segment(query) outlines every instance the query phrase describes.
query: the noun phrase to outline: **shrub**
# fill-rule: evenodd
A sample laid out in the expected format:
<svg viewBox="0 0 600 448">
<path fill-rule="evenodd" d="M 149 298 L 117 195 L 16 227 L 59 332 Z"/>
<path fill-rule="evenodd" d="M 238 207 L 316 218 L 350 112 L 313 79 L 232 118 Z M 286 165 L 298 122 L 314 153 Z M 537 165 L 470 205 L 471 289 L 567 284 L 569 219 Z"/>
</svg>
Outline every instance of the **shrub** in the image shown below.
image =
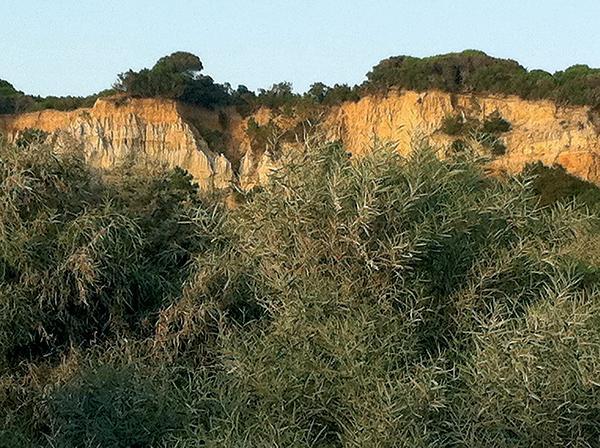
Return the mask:
<svg viewBox="0 0 600 448">
<path fill-rule="evenodd" d="M 452 143 L 450 147 L 451 151 L 456 154 L 456 153 L 460 153 L 466 151 L 468 148 L 468 144 L 462 139 L 455 139 Z"/>
<path fill-rule="evenodd" d="M 563 166 L 556 165 L 549 167 L 544 165 L 540 162 L 526 166 L 524 171 L 529 175 L 534 176 L 534 182 L 533 187 L 539 197 L 541 204 L 547 206 L 555 203 L 559 201 L 565 201 L 572 200 L 576 198 L 582 203 L 587 205 L 592 208 L 596 208 L 600 202 L 600 188 L 591 183 L 578 178 L 566 172 Z"/>
<path fill-rule="evenodd" d="M 483 123 L 482 127 L 482 131 L 486 133 L 495 134 L 499 134 L 511 131 L 511 124 L 500 115 L 498 111 L 496 111 L 487 117 Z"/>
<path fill-rule="evenodd" d="M 500 322 L 477 335 L 477 349 L 473 354 L 473 361 L 464 367 L 465 386 L 469 393 L 468 402 L 462 404 L 461 412 L 465 412 L 472 419 L 473 443 L 480 447 L 593 446 L 600 438 L 600 389 L 595 379 L 600 368 L 600 311 L 598 299 L 574 294 L 568 284 L 559 284 L 547 291 L 549 297 L 529 309 L 525 318 Z"/>
<path fill-rule="evenodd" d="M 444 133 L 451 136 L 462 135 L 464 132 L 465 125 L 465 121 L 461 115 L 448 115 L 443 119 L 440 130 Z"/>
<path fill-rule="evenodd" d="M 132 367 L 99 366 L 85 370 L 64 385 L 57 388 L 48 399 L 49 417 L 53 440 L 61 446 L 84 447 L 109 446 L 123 448 L 132 447 L 155 446 L 170 433 L 181 428 L 186 420 L 180 404 L 175 401 L 175 396 L 168 390 L 169 384 L 160 383 L 159 378 L 151 378 L 151 373 L 140 371 Z"/>
<path fill-rule="evenodd" d="M 90 343 L 112 333 L 148 331 L 152 329 L 152 313 L 178 291 L 187 274 L 186 268 L 193 254 L 200 254 L 213 238 L 210 233 L 218 219 L 218 212 L 202 213 L 203 207 L 190 176 L 181 170 L 124 166 L 103 177 L 87 166 L 81 153 L 69 151 L 58 153 L 47 146 L 34 144 L 20 149 L 7 145 L 0 147 L 0 181 L 2 188 L 0 195 L 1 230 L 0 237 L 0 364 L 17 362 L 21 359 L 56 353 L 69 344 Z"/>
<path fill-rule="evenodd" d="M 500 134 L 510 131 L 511 127 L 510 123 L 501 116 L 496 110 L 483 123 L 475 118 L 468 117 L 463 114 L 457 115 L 449 115 L 444 118 L 439 130 L 447 135 L 465 137 L 473 139 L 489 151 L 494 156 L 501 156 L 505 154 L 507 149 L 505 144 L 499 137 Z M 455 152 L 465 149 L 465 143 L 463 139 L 455 139 L 451 145 L 451 149 Z"/>
<path fill-rule="evenodd" d="M 487 178 L 467 156 L 457 157 L 441 162 L 427 149 L 416 151 L 407 161 L 385 148 L 357 160 L 350 160 L 343 148 L 335 145 L 297 155 L 236 213 L 231 227 L 236 229 L 238 258 L 251 261 L 252 277 L 260 283 L 250 296 L 267 311 L 266 318 L 243 325 L 224 337 L 225 370 L 232 373 L 225 379 L 231 394 L 226 422 L 216 432 L 219 446 L 234 446 L 240 439 L 255 447 L 266 444 L 332 446 L 451 446 L 453 441 L 464 440 L 478 428 L 459 399 L 470 394 L 466 375 L 456 378 L 456 363 L 468 370 L 479 357 L 470 358 L 480 345 L 477 337 L 498 322 L 518 321 L 546 299 L 545 286 L 562 274 L 553 247 L 573 242 L 578 213 L 565 210 L 551 217 L 538 207 L 527 183 L 514 180 L 507 183 Z M 578 434 L 563 426 L 558 441 L 576 440 Z M 518 441 L 524 443 L 535 438 L 535 432 L 522 433 Z"/>
<path fill-rule="evenodd" d="M 385 91 L 393 87 L 421 91 L 435 89 L 449 92 L 472 93 L 488 93 L 508 95 L 518 95 L 526 99 L 550 99 L 564 103 L 580 105 L 584 104 L 595 106 L 600 103 L 600 69 L 593 69 L 584 65 L 576 65 L 553 75 L 541 70 L 528 71 L 516 62 L 511 60 L 492 57 L 480 51 L 468 50 L 458 53 L 452 53 L 423 58 L 418 58 L 407 56 L 397 56 L 380 61 L 367 75 L 367 80 L 362 87 L 367 91 Z"/>
<path fill-rule="evenodd" d="M 120 74 L 113 88 L 134 97 L 160 97 L 176 99 L 192 104 L 211 109 L 230 104 L 230 93 L 225 86 L 215 83 L 211 77 L 200 74 L 203 68 L 201 60 L 195 55 L 185 52 L 177 52 L 162 58 L 150 69 L 143 69 L 138 72 L 131 70 Z"/>
<path fill-rule="evenodd" d="M 216 153 L 221 154 L 226 151 L 226 138 L 225 134 L 221 131 L 216 129 L 200 128 L 199 131 L 202 137 L 206 142 L 210 150 L 214 151 Z"/>
<path fill-rule="evenodd" d="M 15 142 L 16 146 L 22 148 L 28 146 L 32 144 L 38 144 L 42 143 L 46 140 L 49 135 L 48 133 L 42 130 L 34 128 L 29 128 L 19 133 L 18 137 Z"/>
<path fill-rule="evenodd" d="M 2 147 L 0 321 L 0 342 L 5 355 L 0 375 L 0 434 L 7 443 L 38 446 L 170 446 L 471 447 L 594 446 L 598 433 L 599 304 L 600 244 L 598 219 L 575 199 L 542 207 L 534 175 L 490 178 L 483 163 L 467 150 L 441 159 L 424 143 L 406 157 L 385 144 L 353 159 L 339 143 L 298 148 L 281 156 L 282 166 L 265 185 L 243 196 L 235 208 L 226 211 L 199 198 L 186 172 L 132 163 L 101 174 L 88 168 L 78 153 L 57 153 L 46 146 Z"/>
</svg>

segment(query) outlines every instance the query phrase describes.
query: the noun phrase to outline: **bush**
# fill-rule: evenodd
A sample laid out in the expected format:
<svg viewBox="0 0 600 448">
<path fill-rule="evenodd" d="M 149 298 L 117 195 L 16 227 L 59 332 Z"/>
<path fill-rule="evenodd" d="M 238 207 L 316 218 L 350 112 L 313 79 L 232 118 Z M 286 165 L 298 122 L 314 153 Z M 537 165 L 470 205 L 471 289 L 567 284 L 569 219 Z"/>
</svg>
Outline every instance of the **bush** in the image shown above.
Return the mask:
<svg viewBox="0 0 600 448">
<path fill-rule="evenodd" d="M 545 206 L 554 204 L 560 201 L 567 201 L 575 199 L 595 210 L 600 203 L 600 188 L 594 184 L 578 178 L 566 172 L 563 166 L 556 165 L 549 167 L 544 165 L 540 162 L 526 166 L 524 171 L 529 175 L 534 176 L 534 182 L 533 187 L 540 200 L 541 204 Z"/>
<path fill-rule="evenodd" d="M 18 363 L 20 359 L 56 353 L 70 344 L 92 343 L 109 335 L 132 331 L 136 333 L 152 330 L 152 313 L 179 291 L 187 273 L 186 268 L 193 254 L 201 253 L 213 237 L 210 232 L 215 229 L 209 222 L 218 223 L 218 212 L 203 212 L 203 206 L 190 176 L 181 170 L 123 166 L 102 177 L 86 165 L 81 154 L 76 151 L 58 153 L 47 146 L 33 144 L 20 149 L 7 145 L 0 146 L 0 184 L 0 211 L 2 218 L 0 231 L 0 365 Z"/>
<path fill-rule="evenodd" d="M 511 124 L 506 120 L 496 111 L 487 117 L 483 123 L 482 127 L 482 131 L 486 133 L 493 134 L 499 134 L 511 131 Z"/>
<path fill-rule="evenodd" d="M 18 137 L 15 142 L 16 146 L 22 148 L 34 144 L 39 144 L 44 143 L 49 135 L 48 133 L 42 130 L 34 128 L 29 128 L 19 133 Z"/>
<path fill-rule="evenodd" d="M 367 75 L 367 80 L 362 87 L 368 91 L 386 91 L 391 88 L 399 88 L 420 91 L 435 89 L 449 92 L 466 93 L 487 93 L 509 95 L 518 95 L 526 99 L 549 99 L 569 104 L 597 106 L 600 101 L 600 69 L 593 69 L 584 65 L 577 65 L 552 74 L 539 70 L 528 71 L 515 61 L 492 57 L 480 51 L 467 50 L 459 53 L 452 53 L 424 58 L 418 58 L 407 56 L 397 56 L 386 59 L 377 64 Z"/>
<path fill-rule="evenodd" d="M 589 297 L 573 294 L 571 285 L 560 284 L 548 290 L 549 296 L 539 304 L 530 308 L 525 318 L 500 323 L 477 334 L 477 347 L 471 364 L 465 366 L 466 387 L 469 392 L 469 402 L 462 405 L 474 425 L 473 439 L 480 447 L 593 446 L 600 438 L 600 390 L 595 379 L 600 368 L 600 303 L 597 297 Z"/>
<path fill-rule="evenodd" d="M 440 130 L 444 133 L 451 136 L 462 135 L 464 131 L 464 126 L 465 124 L 462 116 L 458 115 L 449 115 L 444 118 L 441 126 Z"/>
<path fill-rule="evenodd" d="M 598 439 L 600 316 L 597 287 L 600 281 L 600 222 L 576 198 L 542 207 L 534 175 L 490 178 L 483 163 L 467 150 L 441 159 L 424 143 L 404 159 L 393 147 L 381 146 L 358 158 L 352 158 L 339 143 L 300 148 L 281 155 L 282 166 L 263 187 L 242 196 L 236 207 L 226 211 L 198 196 L 188 174 L 180 170 L 165 170 L 136 161 L 102 174 L 90 169 L 77 153 L 58 153 L 44 146 L 2 147 L 0 311 L 0 342 L 4 355 L 0 378 L 0 435 L 9 446 L 165 446 L 473 447 L 593 446 Z"/>
<path fill-rule="evenodd" d="M 579 218 L 577 212 L 564 210 L 552 217 L 538 207 L 528 184 L 514 180 L 508 183 L 487 178 L 465 155 L 441 162 L 426 148 L 404 160 L 387 148 L 357 160 L 349 160 L 344 149 L 336 145 L 298 155 L 236 214 L 231 225 L 239 236 L 235 248 L 258 284 L 249 296 L 266 310 L 267 318 L 245 324 L 224 337 L 225 370 L 232 373 L 226 379 L 231 395 L 226 422 L 216 431 L 218 446 L 234 446 L 241 440 L 252 446 L 274 445 L 355 446 L 452 446 L 453 441 L 465 440 L 478 425 L 467 412 L 472 404 L 461 404 L 462 396 L 470 397 L 467 372 L 455 377 L 457 364 L 467 371 L 482 358 L 474 356 L 481 344 L 479 337 L 490 343 L 486 330 L 499 322 L 518 322 L 547 299 L 546 286 L 562 275 L 555 247 L 573 241 Z M 553 433 L 559 441 L 575 441 L 580 434 L 563 425 Z M 525 444 L 536 436 L 532 429 L 521 434 L 517 441 Z M 584 428 L 591 415 L 578 415 Z M 553 350 L 552 340 L 542 342 L 547 350 Z M 586 440 L 593 440 L 594 432 L 587 429 Z"/>
<path fill-rule="evenodd" d="M 507 149 L 505 144 L 499 137 L 500 134 L 510 131 L 511 127 L 510 123 L 501 116 L 497 110 L 482 122 L 476 119 L 468 117 L 463 114 L 446 116 L 443 120 L 439 130 L 447 135 L 470 138 L 480 144 L 489 151 L 492 155 L 497 157 L 505 154 Z M 451 145 L 452 152 L 459 152 L 467 148 L 464 139 L 455 139 Z"/>
<path fill-rule="evenodd" d="M 231 104 L 231 94 L 224 85 L 216 84 L 211 77 L 200 74 L 203 64 L 197 56 L 186 52 L 177 52 L 162 58 L 150 69 L 143 69 L 138 72 L 131 70 L 120 74 L 113 88 L 134 97 L 159 97 L 175 99 L 195 105 L 211 109 Z"/>
<path fill-rule="evenodd" d="M 186 415 L 182 411 L 182 407 L 168 388 L 168 384 L 161 383 L 159 378 L 152 378 L 151 373 L 136 370 L 132 367 L 101 366 L 88 369 L 80 373 L 68 383 L 57 388 L 48 399 L 49 418 L 53 441 L 61 446 L 70 447 L 116 447 L 121 448 L 151 446 L 155 446 L 171 432 L 181 429 L 185 422 Z"/>
</svg>

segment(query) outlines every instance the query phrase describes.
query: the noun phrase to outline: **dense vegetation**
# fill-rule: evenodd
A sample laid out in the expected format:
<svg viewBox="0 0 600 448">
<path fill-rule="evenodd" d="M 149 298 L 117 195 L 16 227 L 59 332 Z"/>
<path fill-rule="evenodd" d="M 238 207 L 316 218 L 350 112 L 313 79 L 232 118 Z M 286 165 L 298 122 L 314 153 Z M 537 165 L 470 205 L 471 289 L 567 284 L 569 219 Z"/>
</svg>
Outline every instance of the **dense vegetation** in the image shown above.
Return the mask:
<svg viewBox="0 0 600 448">
<path fill-rule="evenodd" d="M 228 83 L 217 83 L 210 76 L 202 74 L 203 64 L 199 57 L 187 52 L 177 52 L 159 59 L 153 67 L 135 71 L 131 69 L 119 75 L 116 83 L 112 88 L 88 97 L 39 97 L 23 94 L 6 81 L 0 80 L 0 113 L 14 113 L 48 109 L 67 110 L 92 106 L 97 98 L 121 92 L 133 97 L 161 97 L 175 99 L 194 105 L 212 109 L 234 105 L 244 116 L 260 107 L 268 107 L 290 113 L 298 109 L 316 108 L 337 105 L 347 101 L 356 101 L 366 95 L 376 92 L 386 92 L 393 88 L 421 91 L 436 89 L 456 93 L 485 93 L 518 95 L 526 99 L 549 99 L 562 103 L 600 107 L 600 70 L 583 65 L 576 65 L 553 74 L 540 70 L 529 71 L 513 60 L 494 58 L 480 51 L 468 50 L 460 53 L 452 53 L 424 58 L 405 56 L 391 57 L 380 62 L 367 75 L 367 80 L 360 85 L 336 84 L 332 87 L 316 81 L 304 94 L 294 92 L 290 82 L 277 83 L 266 89 L 259 89 L 255 93 L 242 84 L 235 89 Z"/>
<path fill-rule="evenodd" d="M 65 111 L 85 107 L 91 107 L 98 98 L 111 95 L 115 93 L 112 89 L 105 90 L 96 94 L 84 97 L 67 96 L 63 97 L 49 96 L 45 97 L 28 95 L 14 88 L 14 86 L 7 81 L 0 79 L 0 114 L 8 114 L 28 112 L 50 109 Z"/>
<path fill-rule="evenodd" d="M 565 168 L 559 165 L 548 167 L 539 162 L 527 165 L 524 172 L 534 178 L 533 189 L 539 198 L 541 205 L 549 205 L 561 201 L 566 201 L 575 199 L 579 202 L 593 208 L 600 206 L 600 190 L 595 184 L 578 178 L 566 172 Z"/>
<path fill-rule="evenodd" d="M 228 105 L 230 101 L 230 93 L 225 86 L 215 83 L 211 77 L 201 74 L 203 67 L 201 60 L 195 55 L 184 52 L 177 52 L 160 59 L 151 69 L 144 69 L 138 72 L 130 70 L 120 75 L 118 81 L 115 85 L 116 89 L 135 97 L 161 97 L 175 99 L 199 106 L 211 108 Z"/>
<path fill-rule="evenodd" d="M 597 202 L 578 202 L 582 193 L 596 187 L 577 184 L 572 195 L 568 187 L 541 205 L 539 197 L 553 181 L 540 181 L 554 171 L 497 180 L 486 175 L 480 162 L 466 151 L 441 162 L 425 144 L 406 160 L 389 147 L 376 148 L 363 158 L 351 160 L 339 144 L 319 144 L 284 156 L 285 168 L 272 176 L 270 184 L 246 195 L 236 209 L 224 209 L 216 197 L 200 197 L 188 174 L 135 159 L 106 173 L 92 170 L 77 151 L 58 151 L 32 140 L 19 146 L 0 146 L 0 447 L 274 447 L 506 447 L 595 446 L 600 437 L 600 244 Z"/>
<path fill-rule="evenodd" d="M 463 151 L 473 146 L 472 142 L 479 144 L 493 155 L 498 156 L 503 155 L 506 151 L 506 147 L 501 137 L 501 135 L 511 130 L 511 124 L 500 115 L 496 110 L 482 121 L 478 119 L 468 116 L 463 113 L 446 116 L 442 122 L 440 130 L 444 133 L 455 138 L 451 146 L 453 150 L 458 152 Z"/>
<path fill-rule="evenodd" d="M 336 84 L 332 88 L 320 82 L 314 83 L 305 94 L 294 93 L 290 83 L 284 82 L 275 84 L 269 89 L 261 89 L 255 94 L 242 85 L 235 91 L 227 84 L 215 84 L 211 78 L 200 74 L 202 63 L 198 57 L 184 52 L 175 53 L 158 61 L 152 69 L 122 74 L 116 87 L 133 95 L 146 96 L 166 96 L 206 107 L 217 107 L 225 105 L 236 105 L 243 110 L 262 106 L 276 108 L 327 105 L 331 106 L 347 101 L 355 101 L 368 94 L 375 92 L 385 92 L 392 88 L 397 88 L 421 91 L 435 89 L 456 93 L 488 93 L 517 95 L 527 99 L 549 99 L 566 104 L 600 106 L 600 69 L 594 69 L 584 65 L 576 65 L 553 74 L 540 70 L 527 70 L 515 61 L 491 57 L 481 51 L 467 50 L 462 52 L 423 58 L 404 56 L 393 57 L 379 62 L 367 76 L 367 80 L 360 86 L 351 87 L 344 84 Z"/>
<path fill-rule="evenodd" d="M 527 99 L 549 99 L 563 103 L 596 106 L 600 105 L 600 69 L 594 69 L 584 65 L 575 65 L 565 70 L 551 74 L 542 70 L 527 70 L 515 61 L 491 57 L 480 51 L 468 50 L 460 53 L 454 53 L 424 58 L 405 56 L 398 56 L 381 61 L 367 76 L 367 82 L 362 86 L 368 91 L 387 90 L 393 87 L 421 91 L 433 89 L 459 93 L 485 93 L 512 94 Z"/>
<path fill-rule="evenodd" d="M 357 88 L 337 84 L 331 88 L 322 83 L 315 83 L 304 95 L 293 93 L 292 83 L 284 82 L 274 84 L 268 89 L 259 89 L 256 93 L 241 84 L 235 91 L 228 83 L 222 84 L 215 83 L 211 77 L 200 74 L 204 66 L 198 56 L 185 52 L 176 52 L 159 60 L 151 69 L 144 69 L 138 72 L 130 70 L 120 75 L 114 89 L 135 97 L 160 97 L 176 99 L 191 104 L 211 109 L 226 106 L 236 106 L 241 113 L 246 114 L 260 107 L 266 107 L 291 113 L 297 107 L 314 107 L 321 104 L 328 105 L 339 104 L 344 101 L 357 100 L 359 96 Z"/>
</svg>

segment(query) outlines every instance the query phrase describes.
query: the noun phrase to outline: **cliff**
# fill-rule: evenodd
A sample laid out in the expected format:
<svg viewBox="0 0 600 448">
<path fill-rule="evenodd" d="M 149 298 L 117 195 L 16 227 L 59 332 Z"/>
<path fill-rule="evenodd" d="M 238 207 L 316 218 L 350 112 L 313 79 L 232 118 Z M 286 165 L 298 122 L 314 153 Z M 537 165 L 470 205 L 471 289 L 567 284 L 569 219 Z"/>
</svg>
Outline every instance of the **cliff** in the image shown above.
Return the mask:
<svg viewBox="0 0 600 448">
<path fill-rule="evenodd" d="M 276 163 L 263 142 L 254 140 L 247 130 L 249 118 L 243 118 L 233 110 L 211 111 L 185 106 L 169 100 L 147 99 L 129 99 L 116 97 L 98 100 L 93 108 L 69 112 L 47 111 L 10 116 L 0 116 L 0 132 L 13 141 L 24 129 L 35 128 L 49 132 L 57 144 L 81 144 L 91 163 L 101 167 L 109 167 L 130 156 L 140 154 L 189 171 L 203 188 L 223 188 L 235 178 L 242 188 L 248 188 L 263 181 Z M 483 120 L 493 112 L 497 112 L 511 123 L 511 130 L 501 136 L 508 150 L 491 163 L 498 169 L 516 172 L 529 162 L 540 161 L 548 165 L 560 164 L 570 172 L 584 179 L 600 183 L 600 129 L 597 115 L 587 107 L 563 107 L 549 101 L 526 101 L 516 97 L 457 95 L 434 91 L 424 93 L 391 91 L 386 95 L 368 96 L 355 103 L 346 103 L 321 112 L 321 129 L 328 138 L 343 141 L 352 153 L 359 154 L 369 148 L 375 138 L 397 142 L 401 151 L 408 151 L 412 140 L 421 135 L 441 145 L 449 145 L 453 139 L 440 131 L 441 123 L 447 115 L 461 114 Z M 252 117 L 259 125 L 277 122 L 276 130 L 290 131 L 299 121 L 280 116 L 271 111 L 261 110 Z"/>
<path fill-rule="evenodd" d="M 346 103 L 332 111 L 326 118 L 324 129 L 328 131 L 331 138 L 337 138 L 344 142 L 351 153 L 359 153 L 369 147 L 375 138 L 397 142 L 401 151 L 409 151 L 411 142 L 416 137 L 425 136 L 442 145 L 448 145 L 453 139 L 439 131 L 446 116 L 459 114 L 483 120 L 496 111 L 511 124 L 511 131 L 501 135 L 507 149 L 504 155 L 496 158 L 492 164 L 497 168 L 513 172 L 520 171 L 527 163 L 540 161 L 547 165 L 560 164 L 571 173 L 585 179 L 600 183 L 600 129 L 595 113 L 588 107 L 562 107 L 550 101 L 526 101 L 516 97 L 457 95 L 434 91 L 422 93 L 410 92 L 391 92 L 387 95 L 366 97 L 355 103 Z"/>
<path fill-rule="evenodd" d="M 0 116 L 0 132 L 10 140 L 15 140 L 23 130 L 34 128 L 48 132 L 55 143 L 59 145 L 76 144 L 81 145 L 91 163 L 99 167 L 110 167 L 131 157 L 142 156 L 165 163 L 169 166 L 179 166 L 189 171 L 203 188 L 213 187 L 220 188 L 228 185 L 232 179 L 231 162 L 222 154 L 218 154 L 211 150 L 199 131 L 184 118 L 184 112 L 176 102 L 168 100 L 117 98 L 99 99 L 92 108 L 66 112 L 48 110 L 39 112 L 8 116 Z"/>
</svg>

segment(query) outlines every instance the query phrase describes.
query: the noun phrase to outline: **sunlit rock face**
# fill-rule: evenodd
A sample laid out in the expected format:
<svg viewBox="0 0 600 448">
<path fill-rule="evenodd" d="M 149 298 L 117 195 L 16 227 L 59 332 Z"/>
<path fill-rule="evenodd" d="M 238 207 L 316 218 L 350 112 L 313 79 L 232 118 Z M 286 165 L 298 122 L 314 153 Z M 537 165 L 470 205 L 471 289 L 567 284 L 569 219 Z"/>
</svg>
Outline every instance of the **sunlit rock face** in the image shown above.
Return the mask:
<svg viewBox="0 0 600 448">
<path fill-rule="evenodd" d="M 453 140 L 440 131 L 443 119 L 448 115 L 461 114 L 482 120 L 497 111 L 500 115 L 511 123 L 512 130 L 501 136 L 507 148 L 506 155 L 498 157 L 492 162 L 493 166 L 512 172 L 520 171 L 527 163 L 540 161 L 547 165 L 558 164 L 564 166 L 567 171 L 584 179 L 600 183 L 600 130 L 592 110 L 588 107 L 564 107 L 549 101 L 528 101 L 515 97 L 456 95 L 435 91 L 421 93 L 393 91 L 384 96 L 368 96 L 355 103 L 346 103 L 332 110 L 328 115 L 324 126 L 331 138 L 343 141 L 350 152 L 359 154 L 372 146 L 374 139 L 385 140 L 396 142 L 400 151 L 407 152 L 415 138 L 426 137 L 436 143 L 447 145 Z"/>
<path fill-rule="evenodd" d="M 292 129 L 299 121 L 262 108 L 251 117 L 242 118 L 235 110 L 211 111 L 183 105 L 171 100 L 112 98 L 99 99 L 93 108 L 66 112 L 52 111 L 0 116 L 0 132 L 13 141 L 23 130 L 35 128 L 49 132 L 54 142 L 60 145 L 81 144 L 90 162 L 99 167 L 109 168 L 130 157 L 144 156 L 172 167 L 177 166 L 189 171 L 202 188 L 227 188 L 233 183 L 246 190 L 267 181 L 270 172 L 278 165 L 267 148 L 258 148 L 246 132 L 250 118 L 260 125 L 275 121 L 281 129 Z M 496 111 L 511 124 L 511 130 L 501 136 L 507 149 L 505 154 L 494 159 L 491 163 L 494 168 L 514 172 L 521 170 L 527 163 L 540 161 L 547 165 L 560 164 L 569 172 L 584 179 L 600 183 L 600 153 L 599 118 L 589 107 L 564 107 L 549 101 L 527 101 L 511 96 L 460 95 L 434 91 L 420 93 L 393 90 L 384 95 L 371 95 L 354 102 L 330 108 L 321 113 L 319 128 L 325 139 L 342 141 L 351 153 L 359 156 L 373 146 L 374 140 L 398 143 L 399 152 L 407 153 L 416 138 L 426 138 L 441 146 L 448 145 L 454 140 L 440 131 L 443 120 L 449 115 L 459 114 L 483 120 Z M 210 149 L 202 133 L 207 130 L 221 132 L 224 147 Z"/>
<path fill-rule="evenodd" d="M 81 145 L 90 163 L 100 168 L 110 168 L 130 157 L 146 157 L 150 160 L 155 160 L 172 167 L 178 166 L 186 170 L 192 175 L 202 188 L 221 188 L 230 184 L 233 175 L 230 162 L 224 157 L 210 150 L 206 142 L 195 128 L 186 122 L 179 110 L 176 102 L 167 100 L 145 99 L 113 99 L 98 100 L 92 109 L 82 109 L 70 112 L 44 111 L 0 118 L 0 127 L 9 139 L 16 139 L 21 131 L 30 128 L 36 128 L 51 133 L 51 138 L 58 145 Z"/>
</svg>

